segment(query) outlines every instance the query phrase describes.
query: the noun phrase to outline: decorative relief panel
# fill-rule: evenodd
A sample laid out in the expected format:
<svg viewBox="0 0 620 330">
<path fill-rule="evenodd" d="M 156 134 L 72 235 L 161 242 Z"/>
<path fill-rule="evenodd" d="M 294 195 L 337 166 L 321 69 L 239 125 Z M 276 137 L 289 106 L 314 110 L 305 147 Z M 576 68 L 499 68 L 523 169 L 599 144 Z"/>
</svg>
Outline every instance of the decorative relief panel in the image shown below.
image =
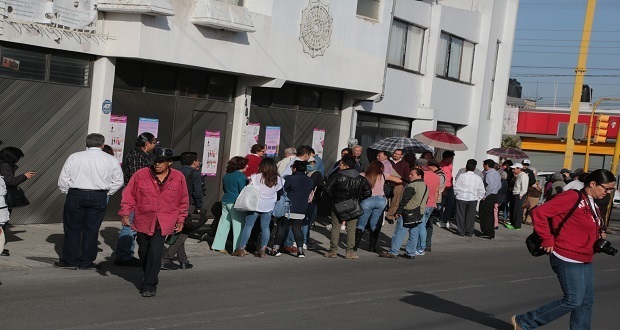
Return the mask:
<svg viewBox="0 0 620 330">
<path fill-rule="evenodd" d="M 256 31 L 249 11 L 244 7 L 229 4 L 215 0 L 196 0 L 191 22 L 196 25 L 209 27 L 217 29 L 221 29 L 238 32 L 252 32 Z"/>
<path fill-rule="evenodd" d="M 324 55 L 325 51 L 329 46 L 333 27 L 333 17 L 329 10 L 329 6 L 318 0 L 310 0 L 309 4 L 302 12 L 302 18 L 300 26 L 300 35 L 299 39 L 303 46 L 304 52 L 310 54 L 311 58 Z"/>
</svg>

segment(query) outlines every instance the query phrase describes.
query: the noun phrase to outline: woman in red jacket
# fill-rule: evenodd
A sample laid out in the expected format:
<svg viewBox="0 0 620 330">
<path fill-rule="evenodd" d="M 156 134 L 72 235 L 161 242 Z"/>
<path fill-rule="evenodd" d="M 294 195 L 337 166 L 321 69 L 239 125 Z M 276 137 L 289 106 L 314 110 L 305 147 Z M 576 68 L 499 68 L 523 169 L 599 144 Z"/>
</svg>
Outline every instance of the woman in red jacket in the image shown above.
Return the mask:
<svg viewBox="0 0 620 330">
<path fill-rule="evenodd" d="M 593 199 L 601 199 L 614 190 L 615 186 L 615 176 L 608 170 L 600 169 L 592 172 L 586 177 L 583 190 L 577 191 L 567 191 L 556 196 L 547 202 L 533 210 L 532 217 L 535 231 L 542 239 L 541 248 L 550 255 L 550 261 L 552 269 L 556 273 L 564 294 L 562 299 L 555 301 L 523 314 L 513 316 L 511 321 L 515 329 L 532 329 L 549 323 L 570 312 L 570 329 L 590 329 L 594 297 L 593 288 L 593 269 L 592 262 L 595 242 L 601 238 L 605 239 L 604 222 L 599 210 Z M 559 229 L 559 225 L 571 209 L 575 209 L 573 213 L 563 224 Z M 552 219 L 550 227 L 548 219 Z"/>
</svg>

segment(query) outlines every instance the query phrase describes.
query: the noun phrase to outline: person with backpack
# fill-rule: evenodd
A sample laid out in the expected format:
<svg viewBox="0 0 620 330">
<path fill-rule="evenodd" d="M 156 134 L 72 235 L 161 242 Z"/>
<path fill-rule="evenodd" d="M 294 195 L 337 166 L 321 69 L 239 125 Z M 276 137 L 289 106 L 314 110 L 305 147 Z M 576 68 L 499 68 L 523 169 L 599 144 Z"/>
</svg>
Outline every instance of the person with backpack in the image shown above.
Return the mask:
<svg viewBox="0 0 620 330">
<path fill-rule="evenodd" d="M 287 176 L 284 183 L 284 191 L 287 197 L 290 201 L 290 207 L 289 211 L 285 216 L 280 218 L 278 224 L 273 247 L 270 254 L 277 257 L 281 255 L 279 249 L 285 240 L 290 228 L 292 227 L 294 238 L 297 245 L 297 258 L 304 258 L 305 256 L 303 245 L 304 238 L 302 232 L 302 222 L 305 217 L 306 212 L 309 202 L 309 198 L 313 188 L 313 181 L 306 175 L 307 165 L 305 161 L 295 160 L 292 166 L 292 174 Z"/>
<path fill-rule="evenodd" d="M 189 198 L 188 215 L 193 213 L 200 214 L 203 212 L 203 198 L 202 183 L 200 169 L 200 163 L 196 152 L 185 152 L 180 155 L 180 162 L 182 166 L 178 169 L 185 176 Z M 187 228 L 178 233 L 178 237 L 174 243 L 168 247 L 163 256 L 161 270 L 175 270 L 179 269 L 186 270 L 194 267 L 188 260 L 185 250 L 185 242 L 188 237 L 189 232 Z M 179 265 L 174 264 L 173 259 L 176 255 Z"/>
</svg>

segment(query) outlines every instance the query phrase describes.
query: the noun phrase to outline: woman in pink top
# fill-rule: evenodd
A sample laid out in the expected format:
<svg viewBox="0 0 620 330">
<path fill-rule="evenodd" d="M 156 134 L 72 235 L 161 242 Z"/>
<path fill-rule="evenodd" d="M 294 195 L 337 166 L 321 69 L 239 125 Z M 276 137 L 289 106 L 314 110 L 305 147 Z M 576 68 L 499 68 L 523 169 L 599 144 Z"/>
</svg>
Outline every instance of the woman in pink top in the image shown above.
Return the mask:
<svg viewBox="0 0 620 330">
<path fill-rule="evenodd" d="M 402 183 L 401 179 L 391 174 L 388 175 L 384 174 L 384 166 L 382 162 L 378 161 L 372 161 L 369 165 L 364 173 L 360 173 L 368 180 L 371 187 L 372 193 L 371 197 L 362 201 L 360 204 L 365 213 L 359 217 L 356 229 L 355 244 L 353 250 L 356 251 L 367 224 L 369 224 L 371 232 L 369 247 L 369 251 L 376 252 L 376 242 L 381 229 L 377 225 L 387 203 L 387 200 L 384 194 L 384 185 L 386 180 L 394 182 L 398 184 Z"/>
</svg>

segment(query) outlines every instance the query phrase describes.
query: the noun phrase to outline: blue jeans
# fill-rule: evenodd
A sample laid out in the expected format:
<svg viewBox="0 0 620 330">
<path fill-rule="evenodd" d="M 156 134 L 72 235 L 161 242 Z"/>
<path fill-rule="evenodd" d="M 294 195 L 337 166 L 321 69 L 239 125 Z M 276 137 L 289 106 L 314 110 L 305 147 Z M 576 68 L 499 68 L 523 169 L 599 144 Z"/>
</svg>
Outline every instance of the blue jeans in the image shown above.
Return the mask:
<svg viewBox="0 0 620 330">
<path fill-rule="evenodd" d="M 131 229 L 131 225 L 134 219 L 134 213 L 133 210 L 130 214 L 130 226 L 122 226 L 120 231 L 118 240 L 117 245 L 115 250 L 116 260 L 123 261 L 127 261 L 132 259 L 134 252 L 136 233 L 137 232 Z"/>
<path fill-rule="evenodd" d="M 243 230 L 241 241 L 239 245 L 239 249 L 245 249 L 253 228 L 256 221 L 260 215 L 261 235 L 261 244 L 260 249 L 265 249 L 269 241 L 270 237 L 270 226 L 271 216 L 272 212 L 270 211 L 268 212 L 250 212 L 246 215 L 245 224 Z"/>
<path fill-rule="evenodd" d="M 422 251 L 426 248 L 427 238 L 427 223 L 432 213 L 435 208 L 433 207 L 426 207 L 425 210 L 422 220 L 422 222 L 419 226 L 419 237 L 418 241 L 417 246 L 416 245 L 417 250 Z"/>
<path fill-rule="evenodd" d="M 63 220 L 64 238 L 64 242 L 60 258 L 60 261 L 72 266 L 89 267 L 96 260 L 97 254 L 97 245 L 99 230 L 106 212 L 107 204 L 106 198 L 107 194 L 105 191 L 90 191 L 78 189 L 69 189 L 64 206 Z"/>
<path fill-rule="evenodd" d="M 551 254 L 550 261 L 553 271 L 557 274 L 564 296 L 561 300 L 555 301 L 531 311 L 516 316 L 517 323 L 525 330 L 532 329 L 549 323 L 570 312 L 570 330 L 590 329 L 592 314 L 592 306 L 594 301 L 593 276 L 593 268 L 592 263 L 573 263 L 564 261 Z"/>
<path fill-rule="evenodd" d="M 388 252 L 389 253 L 394 255 L 398 255 L 401 246 L 404 238 L 408 232 L 408 239 L 406 245 L 405 251 L 408 256 L 415 256 L 415 249 L 418 240 L 420 227 L 422 226 L 421 224 L 416 226 L 412 228 L 407 228 L 403 227 L 403 222 L 402 217 L 399 217 L 397 222 L 396 227 L 392 236 L 391 247 Z"/>
<path fill-rule="evenodd" d="M 364 212 L 358 219 L 357 229 L 365 230 L 366 225 L 370 222 L 370 228 L 373 232 L 376 228 L 379 220 L 387 203 L 387 199 L 383 196 L 373 196 L 362 201 L 361 201 L 360 205 Z"/>
</svg>

